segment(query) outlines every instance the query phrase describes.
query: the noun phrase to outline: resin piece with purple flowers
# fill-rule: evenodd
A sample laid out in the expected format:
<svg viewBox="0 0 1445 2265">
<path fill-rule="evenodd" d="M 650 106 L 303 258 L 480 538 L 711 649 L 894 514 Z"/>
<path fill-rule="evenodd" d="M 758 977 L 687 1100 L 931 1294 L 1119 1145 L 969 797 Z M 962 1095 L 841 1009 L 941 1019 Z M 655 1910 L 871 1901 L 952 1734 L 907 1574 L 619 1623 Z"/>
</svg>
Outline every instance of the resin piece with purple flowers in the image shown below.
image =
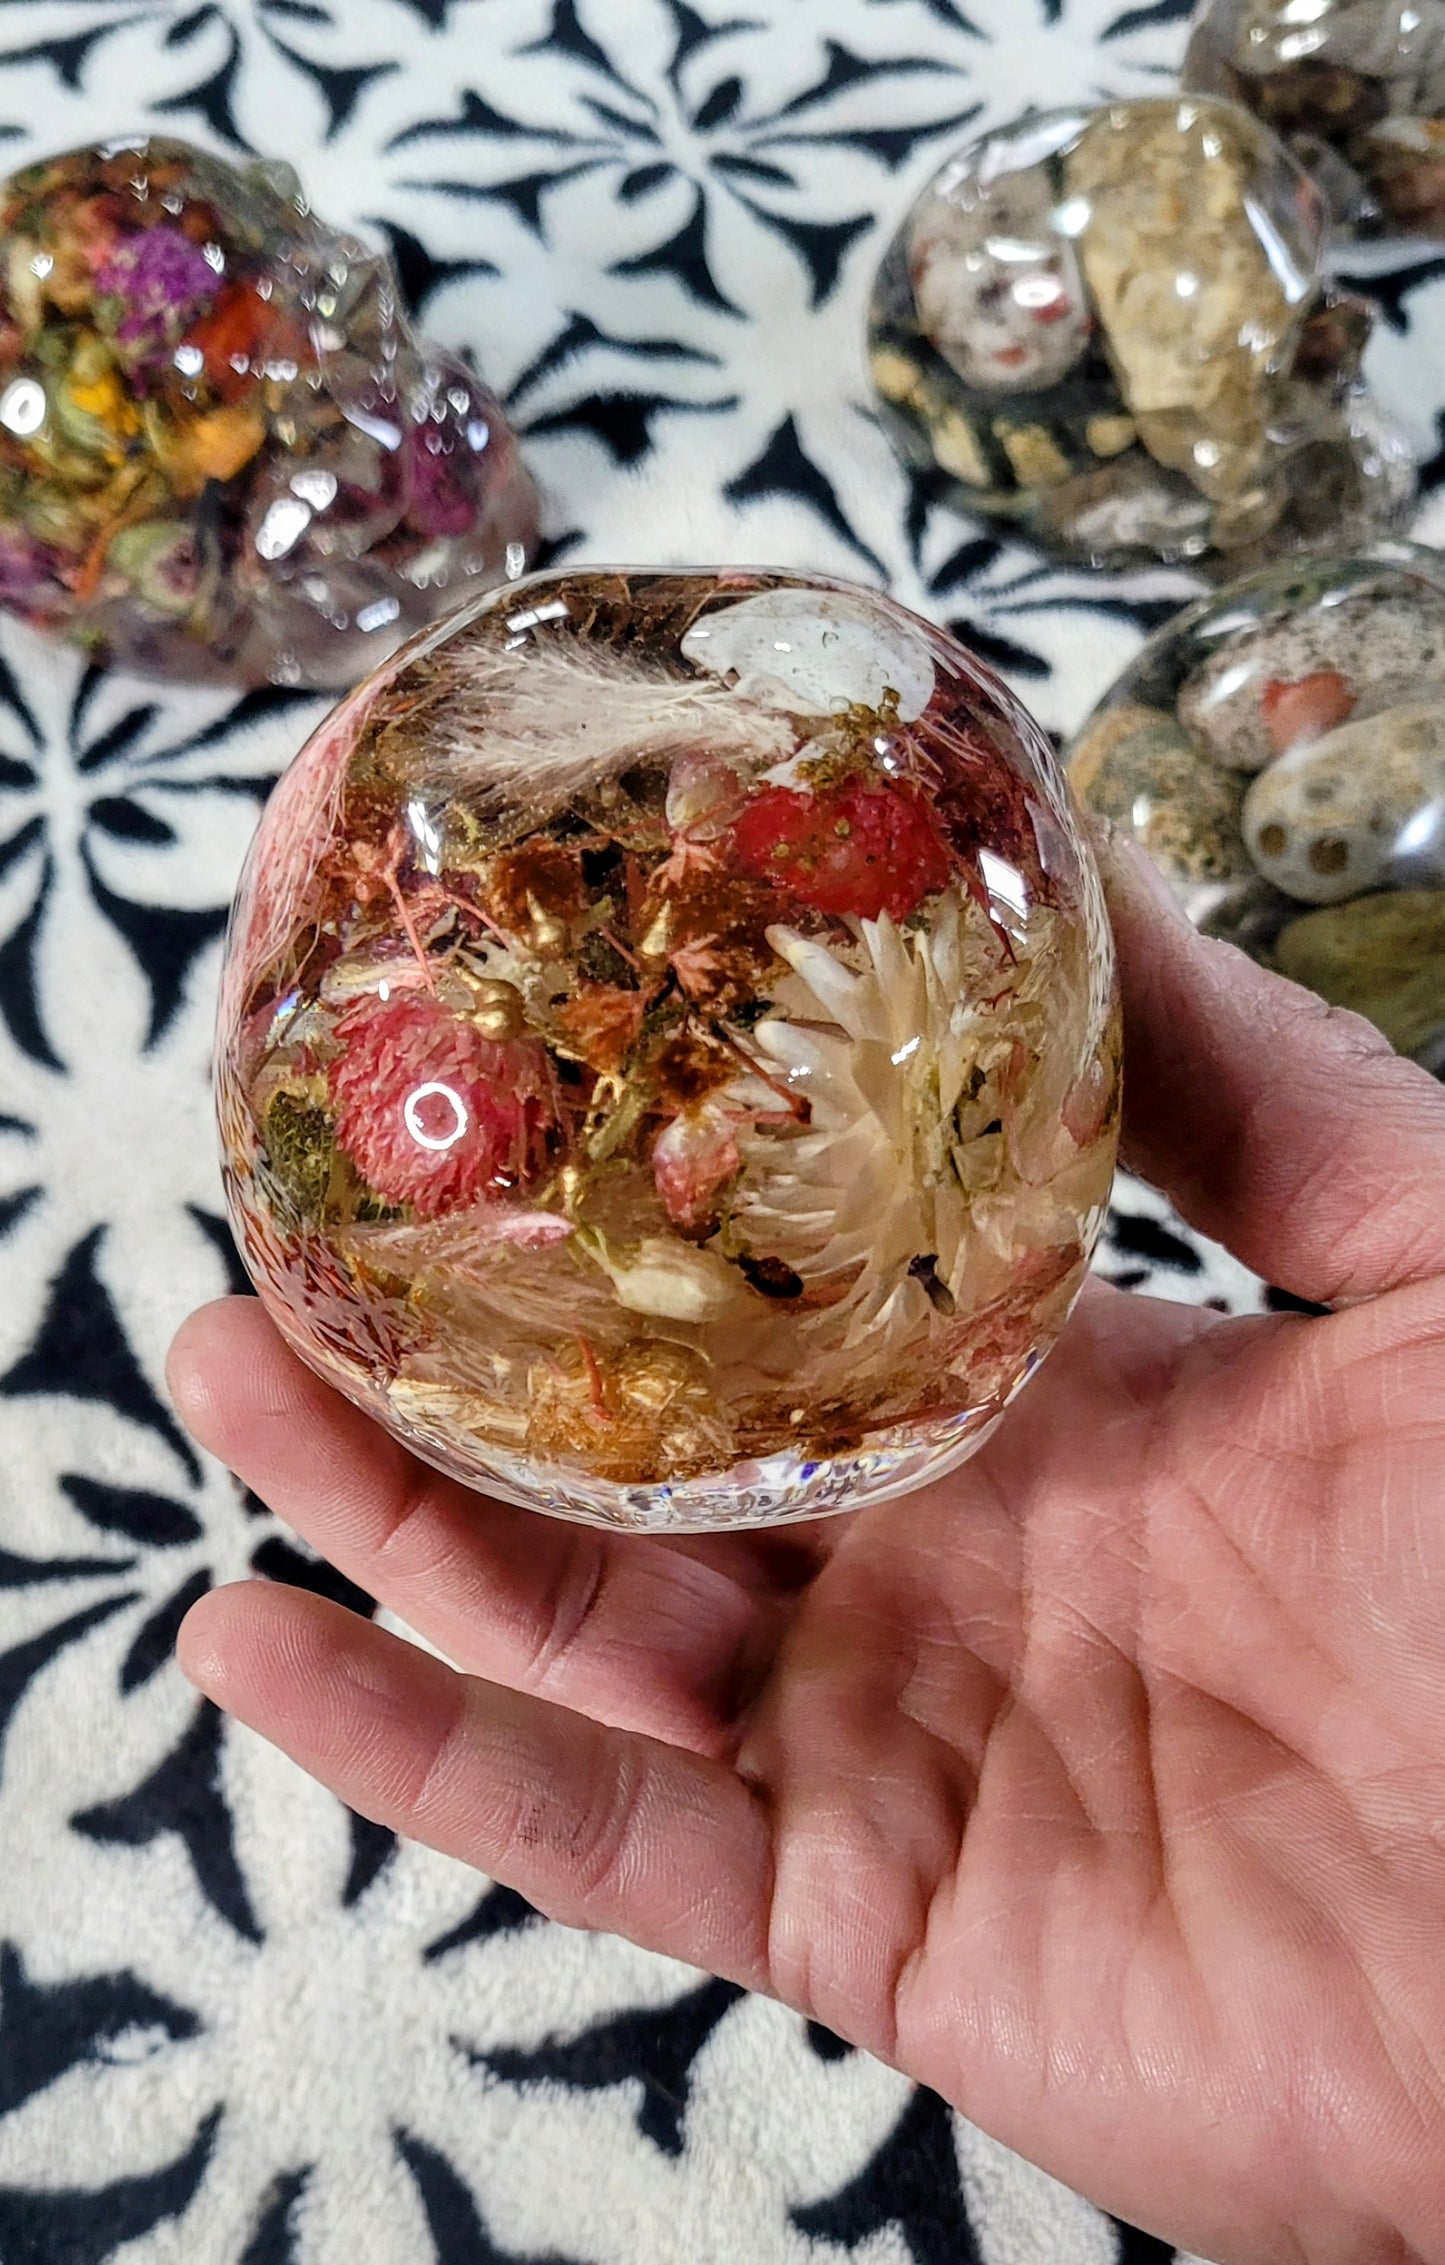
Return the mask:
<svg viewBox="0 0 1445 2265">
<path fill-rule="evenodd" d="M 389 662 L 322 727 L 272 797 L 237 901 L 224 983 L 217 1067 L 228 1190 L 239 1247 L 269 1309 L 296 1351 L 426 1458 L 468 1481 L 565 1516 L 675 1531 L 774 1523 L 883 1499 L 938 1476 L 978 1448 L 1064 1327 L 1106 1211 L 1117 1137 L 1120 1045 L 1111 941 L 1096 873 L 1049 743 L 994 676 L 951 640 L 875 594 L 779 574 L 574 571 L 487 596 Z"/>
<path fill-rule="evenodd" d="M 418 337 L 404 315 L 391 262 L 312 216 L 287 168 L 254 164 L 240 171 L 175 140 L 87 148 L 25 168 L 0 187 L 6 248 L 0 279 L 0 604 L 81 644 L 95 659 L 152 674 L 211 681 L 343 687 L 469 589 L 522 573 L 536 538 L 536 497 L 499 403 L 462 362 Z"/>
</svg>

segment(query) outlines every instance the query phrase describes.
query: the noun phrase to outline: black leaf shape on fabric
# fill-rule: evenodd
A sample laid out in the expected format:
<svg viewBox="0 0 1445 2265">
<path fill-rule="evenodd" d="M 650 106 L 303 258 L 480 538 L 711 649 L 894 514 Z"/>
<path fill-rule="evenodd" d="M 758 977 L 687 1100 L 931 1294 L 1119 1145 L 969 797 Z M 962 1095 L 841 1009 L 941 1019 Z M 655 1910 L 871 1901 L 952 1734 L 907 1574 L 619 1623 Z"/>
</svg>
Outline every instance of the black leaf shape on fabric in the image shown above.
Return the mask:
<svg viewBox="0 0 1445 2265">
<path fill-rule="evenodd" d="M 835 39 L 825 40 L 826 65 L 822 77 L 769 115 L 766 123 L 795 117 L 857 85 L 874 82 L 883 78 L 921 74 L 956 77 L 955 67 L 935 57 L 903 56 L 874 60 L 864 59 Z"/>
<path fill-rule="evenodd" d="M 960 2186 L 951 2112 L 937 2094 L 916 2090 L 895 2127 L 863 2169 L 834 2196 L 820 2203 L 792 2208 L 789 2217 L 800 2232 L 851 2252 L 894 2226 L 901 2231 L 916 2265 L 982 2265 Z"/>
<path fill-rule="evenodd" d="M 0 1754 L 12 1719 L 30 1683 L 63 1650 L 137 1598 L 139 1591 L 128 1591 L 99 1601 L 0 1655 Z M 0 2246 L 0 2259 L 7 2254 Z"/>
<path fill-rule="evenodd" d="M 364 90 L 378 79 L 395 73 L 401 66 L 396 60 L 389 60 L 362 66 L 345 66 L 319 63 L 287 45 L 269 28 L 266 35 L 277 52 L 312 81 L 327 108 L 328 122 L 325 139 L 331 141 L 339 130 L 348 123 Z"/>
<path fill-rule="evenodd" d="M 573 146 L 577 137 L 560 129 L 513 119 L 500 112 L 473 88 L 460 90 L 460 109 L 456 117 L 418 120 L 392 137 L 385 146 L 389 152 L 428 139 L 481 136 L 491 140 L 522 139 L 560 146 Z"/>
<path fill-rule="evenodd" d="M 195 2013 L 150 1989 L 131 1972 L 119 1972 L 40 1986 L 28 1980 L 17 1946 L 0 1943 L 0 2115 L 7 2114 L 77 2064 L 111 2058 L 106 2049 L 128 2032 L 160 2030 L 174 2043 L 198 2035 L 203 2025 Z"/>
<path fill-rule="evenodd" d="M 403 0 L 403 4 L 409 6 L 417 16 L 433 30 L 441 30 L 446 27 L 454 0 Z"/>
<path fill-rule="evenodd" d="M 310 2174 L 309 2168 L 281 2173 L 274 2178 L 262 2201 L 251 2237 L 238 2265 L 295 2265 L 299 2254 L 297 2246 L 296 2209 Z"/>
<path fill-rule="evenodd" d="M 713 402 L 693 402 L 660 393 L 621 392 L 590 394 L 569 406 L 522 422 L 520 428 L 527 437 L 561 430 L 582 429 L 600 441 L 618 465 L 628 468 L 644 459 L 654 447 L 651 429 L 652 418 L 667 413 L 693 415 L 721 413 L 736 408 L 739 397 L 731 396 Z"/>
<path fill-rule="evenodd" d="M 110 1575 L 120 1575 L 133 1570 L 137 1562 L 134 1558 L 110 1559 L 79 1557 L 60 1559 L 31 1559 L 0 1548 L 0 1590 L 25 1588 L 55 1582 Z"/>
<path fill-rule="evenodd" d="M 415 234 L 393 222 L 374 218 L 367 223 L 387 239 L 408 310 L 414 315 L 420 315 L 435 292 L 460 278 L 495 276 L 500 272 L 493 262 L 480 258 L 451 260 L 435 257 Z"/>
<path fill-rule="evenodd" d="M 1203 1271 L 1203 1258 L 1189 1242 L 1148 1216 L 1114 1212 L 1110 1218 L 1108 1239 L 1111 1247 L 1127 1256 L 1141 1259 L 1183 1274 L 1198 1275 Z"/>
<path fill-rule="evenodd" d="M 76 753 L 76 770 L 83 775 L 89 776 L 133 751 L 154 723 L 159 712 L 155 703 L 141 704 L 127 711 L 91 742 L 82 737 L 84 719 L 94 694 L 105 681 L 104 672 L 92 667 L 87 669 L 77 688 L 70 719 L 70 742 Z"/>
<path fill-rule="evenodd" d="M 172 97 L 157 100 L 153 106 L 156 112 L 173 115 L 198 114 L 216 134 L 249 154 L 256 154 L 239 127 L 234 108 L 235 85 L 242 59 L 241 42 L 235 30 L 214 6 L 206 6 L 170 27 L 166 44 L 183 45 L 206 25 L 216 20 L 225 24 L 229 43 L 227 59 L 206 79 Z"/>
<path fill-rule="evenodd" d="M 624 176 L 617 191 L 620 201 L 630 204 L 637 201 L 673 177 L 676 168 L 666 162 L 656 162 L 632 170 Z"/>
<path fill-rule="evenodd" d="M 393 2133 L 397 2151 L 414 2179 L 435 2248 L 437 2265 L 572 2265 L 556 2252 L 522 2254 L 500 2248 L 489 2237 L 472 2191 L 446 2157 L 400 2128 Z"/>
<path fill-rule="evenodd" d="M 1142 2232 L 1116 2219 L 1112 2221 L 1119 2238 L 1117 2265 L 1172 2265 L 1177 2254 L 1173 2246 L 1159 2238 Z"/>
<path fill-rule="evenodd" d="M 102 1531 L 116 1534 L 146 1546 L 163 1548 L 179 1546 L 200 1539 L 204 1529 L 187 1505 L 150 1491 L 124 1487 L 68 1473 L 59 1480 L 62 1490 L 90 1523 Z"/>
<path fill-rule="evenodd" d="M 0 2257 L 17 2265 L 100 2265 L 129 2242 L 137 2241 L 165 2220 L 179 2217 L 191 2203 L 205 2173 L 223 2112 L 219 2106 L 205 2118 L 186 2152 L 158 2171 L 116 2181 L 94 2190 L 0 2188 Z"/>
<path fill-rule="evenodd" d="M 580 21 L 575 0 L 553 0 L 551 25 L 547 33 L 517 51 L 521 55 L 555 52 L 585 63 L 629 93 L 637 92 L 619 73 L 608 54 L 590 35 Z"/>
<path fill-rule="evenodd" d="M 836 2062 L 851 2055 L 856 2049 L 821 2024 L 811 2020 L 806 2023 L 807 2042 L 817 2057 L 825 2062 Z"/>
<path fill-rule="evenodd" d="M 1328 1316 L 1330 1308 L 1303 1299 L 1290 1292 L 1272 1286 L 1266 1293 L 1266 1306 L 1270 1312 L 1321 1318 Z"/>
<path fill-rule="evenodd" d="M 825 304 L 837 285 L 842 263 L 850 247 L 873 227 L 873 217 L 867 213 L 832 223 L 802 221 L 763 206 L 734 189 L 732 193 L 761 224 L 783 237 L 807 268 L 811 279 L 811 305 L 815 310 Z"/>
<path fill-rule="evenodd" d="M 494 1883 L 481 1898 L 468 1917 L 426 1946 L 422 1954 L 423 1963 L 430 1964 L 458 1949 L 543 1922 L 543 1916 L 518 1892 L 500 1883 Z"/>
<path fill-rule="evenodd" d="M 1100 40 L 1106 41 L 1129 36 L 1138 31 L 1186 21 L 1194 11 L 1195 0 L 1152 0 L 1152 4 L 1130 9 L 1122 13 L 1098 34 Z"/>
<path fill-rule="evenodd" d="M 212 1244 L 225 1269 L 229 1288 L 235 1295 L 253 1295 L 252 1286 L 241 1259 L 227 1221 L 222 1217 L 208 1212 L 196 1205 L 190 1204 L 185 1207 L 196 1225 Z"/>
<path fill-rule="evenodd" d="M 193 1449 L 154 1392 L 135 1359 L 108 1292 L 96 1272 L 96 1260 L 105 1229 L 99 1226 L 72 1249 L 51 1285 L 46 1309 L 31 1345 L 0 1380 L 0 1396 L 57 1395 L 106 1404 L 131 1421 L 155 1432 L 171 1447 L 193 1481 L 200 1478 L 200 1464 Z"/>
<path fill-rule="evenodd" d="M 694 301 L 725 314 L 741 317 L 741 310 L 721 291 L 712 274 L 708 256 L 706 200 L 701 189 L 695 187 L 692 213 L 675 235 L 649 251 L 611 264 L 608 273 L 627 276 L 671 275 Z"/>
<path fill-rule="evenodd" d="M 182 1739 L 152 1774 L 131 1793 L 73 1816 L 73 1827 L 98 1843 L 142 1847 L 168 1833 L 176 1833 L 187 1849 L 198 1884 L 215 1909 L 244 1939 L 258 1943 L 262 1938 L 235 1855 L 232 1821 L 219 1781 L 224 1732 L 221 1715 L 208 1702 L 202 1703 Z"/>
<path fill-rule="evenodd" d="M 543 199 L 549 190 L 563 183 L 594 171 L 605 162 L 602 158 L 590 158 L 550 171 L 542 171 L 505 181 L 482 184 L 445 179 L 420 180 L 410 179 L 400 182 L 399 187 L 426 191 L 467 201 L 488 201 L 504 203 L 541 240 L 545 235 L 542 211 Z"/>
<path fill-rule="evenodd" d="M 0 67 L 40 61 L 52 66 L 61 85 L 71 92 L 81 91 L 85 68 L 95 46 L 111 34 L 144 19 L 136 15 L 113 21 L 67 37 L 50 39 L 21 49 L 0 52 Z"/>
<path fill-rule="evenodd" d="M 814 148 L 820 145 L 860 150 L 881 162 L 890 172 L 896 172 L 922 142 L 948 134 L 959 134 L 983 113 L 984 104 L 976 101 L 944 117 L 909 125 L 875 126 L 852 129 L 810 129 L 805 133 L 780 130 L 762 137 L 758 146 L 781 147 L 802 142 Z"/>
<path fill-rule="evenodd" d="M 1431 494 L 1445 483 L 1445 410 L 1436 414 L 1435 424 L 1438 446 L 1434 454 L 1422 462 L 1420 469 L 1420 486 L 1422 494 Z M 0 1005 L 4 1005 L 3 983 L 0 983 Z"/>
<path fill-rule="evenodd" d="M 157 847 L 169 845 L 176 839 L 173 829 L 144 808 L 139 802 L 123 797 L 103 797 L 92 803 L 89 812 L 90 821 L 114 839 L 128 843 Z"/>
<path fill-rule="evenodd" d="M 782 496 L 802 503 L 817 514 L 881 578 L 886 577 L 882 561 L 856 534 L 842 508 L 832 483 L 806 452 L 791 414 L 777 427 L 755 462 L 726 484 L 723 495 L 734 504 Z"/>
<path fill-rule="evenodd" d="M 4 1238 L 24 1217 L 44 1192 L 38 1184 L 15 1191 L 0 1198 L 0 1241 Z"/>
<path fill-rule="evenodd" d="M 742 80 L 734 74 L 721 79 L 713 88 L 694 113 L 692 123 L 695 129 L 705 132 L 733 118 L 743 97 L 744 89 Z"/>
<path fill-rule="evenodd" d="M 955 0 L 921 0 L 926 12 L 937 21 L 982 41 L 990 36 L 969 18 Z M 898 0 L 870 0 L 870 5 L 898 5 Z"/>
<path fill-rule="evenodd" d="M 179 1626 L 192 1605 L 210 1589 L 210 1574 L 202 1568 L 180 1586 L 172 1596 L 145 1619 L 136 1634 L 120 1668 L 119 1686 L 123 1695 L 140 1687 L 172 1657 Z"/>
<path fill-rule="evenodd" d="M 17 1046 L 34 1060 L 49 1069 L 62 1070 L 64 1066 L 50 1045 L 39 1018 L 35 958 L 41 927 L 53 883 L 53 864 L 48 856 L 44 859 L 38 890 L 31 909 L 0 947 L 0 1012 Z M 7 845 L 14 852 L 18 843 Z M 22 831 L 29 837 L 31 831 L 28 827 Z"/>
<path fill-rule="evenodd" d="M 667 68 L 667 77 L 674 91 L 678 93 L 681 70 L 694 55 L 718 40 L 736 33 L 766 29 L 757 19 L 738 17 L 710 24 L 685 0 L 665 0 L 674 23 L 676 35 L 673 55 Z"/>
<path fill-rule="evenodd" d="M 999 671 L 1024 677 L 1034 681 L 1045 680 L 1052 674 L 1050 664 L 1036 652 L 1001 633 L 975 621 L 964 618 L 947 622 L 948 631 L 963 645 Z"/>
<path fill-rule="evenodd" d="M 637 2109 L 637 2129 L 669 2157 L 681 2155 L 693 2062 L 743 1991 L 734 1983 L 713 1979 L 666 2008 L 629 2010 L 608 2018 L 570 2039 L 551 2037 L 534 2049 L 495 2048 L 484 2052 L 468 2049 L 469 2060 L 505 2081 L 521 2085 L 548 2081 L 579 2090 L 607 2089 L 629 2082 L 640 2082 L 643 2094 Z"/>
<path fill-rule="evenodd" d="M 1340 285 L 1373 301 L 1390 330 L 1401 336 L 1408 335 L 1411 318 L 1409 301 L 1416 290 L 1445 276 L 1445 257 L 1436 257 L 1401 266 L 1381 274 L 1358 276 L 1340 273 Z"/>
<path fill-rule="evenodd" d="M 256 1547 L 251 1557 L 252 1570 L 270 1580 L 323 1597 L 367 1619 L 377 1610 L 374 1598 L 321 1557 L 305 1552 L 281 1536 L 271 1536 Z"/>
<path fill-rule="evenodd" d="M 89 884 L 98 906 L 127 943 L 150 987 L 152 1005 L 146 1047 L 151 1047 L 164 1035 L 179 1008 L 194 961 L 203 949 L 224 931 L 229 913 L 224 906 L 197 910 L 133 902 L 112 892 L 104 883 L 87 848 L 81 852 Z"/>
<path fill-rule="evenodd" d="M 351 1860 L 341 1899 L 343 1907 L 349 1909 L 359 1902 L 393 1857 L 397 1846 L 397 1836 L 390 1829 L 348 1810 L 351 1845 Z"/>
<path fill-rule="evenodd" d="M 649 360 L 681 360 L 717 366 L 720 356 L 679 340 L 664 338 L 625 339 L 604 331 L 590 316 L 570 310 L 560 330 L 513 382 L 507 399 L 514 404 L 549 376 L 594 348 L 617 350 L 637 358 Z"/>
</svg>

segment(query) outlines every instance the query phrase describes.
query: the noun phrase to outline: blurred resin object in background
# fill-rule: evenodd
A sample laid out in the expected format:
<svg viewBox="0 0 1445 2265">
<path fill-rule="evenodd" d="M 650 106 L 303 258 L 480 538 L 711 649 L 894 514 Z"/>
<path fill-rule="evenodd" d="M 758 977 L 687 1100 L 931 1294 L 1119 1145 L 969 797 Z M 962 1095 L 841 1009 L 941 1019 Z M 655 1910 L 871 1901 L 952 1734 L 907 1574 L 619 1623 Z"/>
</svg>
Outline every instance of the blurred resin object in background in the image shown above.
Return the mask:
<svg viewBox="0 0 1445 2265">
<path fill-rule="evenodd" d="M 1209 0 L 1200 13 L 1185 64 L 1185 86 L 1244 102 L 1287 140 L 1329 197 L 1338 223 L 1362 233 L 1445 235 L 1445 4 L 1440 0 Z"/>
<path fill-rule="evenodd" d="M 1323 200 L 1273 134 L 1234 104 L 1150 99 L 1030 119 L 964 147 L 922 192 L 887 253 L 875 284 L 870 320 L 871 370 L 887 424 L 910 461 L 943 474 L 960 509 L 1009 519 L 1039 542 L 1106 565 L 1147 554 L 1178 561 L 1224 554 L 1237 562 L 1323 537 L 1354 542 L 1395 523 L 1415 486 L 1408 449 L 1363 393 L 1358 372 L 1373 318 L 1363 302 L 1337 294 L 1321 273 L 1329 228 Z"/>
<path fill-rule="evenodd" d="M 1119 1043 L 1111 941 L 1094 867 L 1049 743 L 1000 683 L 955 643 L 879 596 L 785 575 L 574 571 L 497 593 L 413 644 L 340 708 L 298 758 L 267 809 L 233 915 L 219 1038 L 220 1104 L 232 1219 L 259 1292 L 297 1352 L 439 1468 L 542 1508 L 624 1526 L 755 1525 L 857 1505 L 933 1478 L 976 1448 L 1064 1326 L 1105 1213 L 1116 1146 Z"/>
<path fill-rule="evenodd" d="M 1445 580 L 1436 554 L 1384 544 L 1372 552 L 1279 569 L 1233 586 L 1183 614 L 1148 645 L 1081 734 L 1070 755 L 1071 780 L 1084 803 L 1132 831 L 1175 886 L 1195 922 L 1339 1005 L 1369 1016 L 1402 1052 L 1445 1070 Z"/>
<path fill-rule="evenodd" d="M 254 164 L 241 171 L 176 141 L 155 140 L 85 149 L 17 171 L 1 188 L 5 250 L 0 296 L 0 603 L 79 642 L 96 661 L 183 679 L 343 688 L 477 582 L 521 574 L 536 538 L 536 497 L 498 402 L 458 359 L 416 338 L 389 260 L 312 217 L 288 169 Z"/>
</svg>

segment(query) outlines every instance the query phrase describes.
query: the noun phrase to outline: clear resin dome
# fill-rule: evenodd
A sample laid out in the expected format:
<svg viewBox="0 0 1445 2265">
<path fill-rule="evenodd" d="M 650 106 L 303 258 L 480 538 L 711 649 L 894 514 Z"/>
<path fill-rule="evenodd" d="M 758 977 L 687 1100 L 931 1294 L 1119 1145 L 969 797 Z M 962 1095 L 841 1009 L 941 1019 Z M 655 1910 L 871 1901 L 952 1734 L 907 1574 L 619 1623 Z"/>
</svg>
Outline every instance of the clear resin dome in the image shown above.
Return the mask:
<svg viewBox="0 0 1445 2265">
<path fill-rule="evenodd" d="M 292 765 L 266 812 L 233 913 L 218 1050 L 220 1109 L 232 1220 L 260 1294 L 297 1352 L 428 1460 L 474 1484 L 556 1513 L 623 1526 L 693 1528 L 761 1524 L 854 1506 L 932 1479 L 976 1448 L 1064 1326 L 1105 1213 L 1116 1147 L 1119 1039 L 1111 940 L 1096 874 L 1049 743 L 994 676 L 956 644 L 882 597 L 782 574 L 576 570 L 493 594 L 409 647 L 338 709 Z"/>
<path fill-rule="evenodd" d="M 906 457 L 941 480 L 960 509 L 1012 522 L 1040 543 L 1106 565 L 1141 557 L 1246 560 L 1328 535 L 1338 542 L 1365 538 L 1395 521 L 1414 492 L 1410 452 L 1362 391 L 1358 371 L 1373 319 L 1365 302 L 1339 294 L 1323 277 L 1328 225 L 1323 200 L 1269 129 L 1232 103 L 1171 97 L 1035 117 L 963 146 L 916 200 L 877 274 L 870 316 L 870 369 L 886 422 Z"/>
<path fill-rule="evenodd" d="M 1435 554 L 1391 544 L 1368 552 L 1297 565 L 1242 581 L 1182 614 L 1150 642 L 1073 744 L 1069 774 L 1082 801 L 1132 831 L 1175 886 L 1195 923 L 1336 1003 L 1370 1017 L 1402 1052 L 1445 1070 L 1445 575 Z"/>
<path fill-rule="evenodd" d="M 1206 0 L 1188 49 L 1185 86 L 1230 97 L 1247 105 L 1285 139 L 1328 197 L 1337 223 L 1361 234 L 1445 236 L 1445 4 L 1438 0 L 1281 0 Z"/>
<path fill-rule="evenodd" d="M 178 141 L 150 140 L 81 150 L 24 168 L 0 185 L 6 260 L 0 278 L 0 604 L 76 641 L 97 661 L 179 679 L 342 688 L 472 587 L 523 572 L 536 537 L 536 497 L 499 403 L 459 359 L 418 339 L 403 312 L 390 260 L 317 221 L 285 167 L 237 169 Z"/>
</svg>

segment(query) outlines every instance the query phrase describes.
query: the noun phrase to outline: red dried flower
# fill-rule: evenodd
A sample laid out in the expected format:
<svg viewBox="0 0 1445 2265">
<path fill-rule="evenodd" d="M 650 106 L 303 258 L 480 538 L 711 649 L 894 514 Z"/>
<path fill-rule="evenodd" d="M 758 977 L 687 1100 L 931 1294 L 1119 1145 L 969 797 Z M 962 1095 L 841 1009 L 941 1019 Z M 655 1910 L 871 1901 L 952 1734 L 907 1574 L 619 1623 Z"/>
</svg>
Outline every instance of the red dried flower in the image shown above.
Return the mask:
<svg viewBox="0 0 1445 2265">
<path fill-rule="evenodd" d="M 930 806 L 910 784 L 853 778 L 836 788 L 813 796 L 778 787 L 756 796 L 735 822 L 730 837 L 734 857 L 743 870 L 787 893 L 792 899 L 821 913 L 876 918 L 883 912 L 900 921 L 948 883 L 951 867 L 949 853 Z"/>
<path fill-rule="evenodd" d="M 348 1010 L 335 1027 L 346 1048 L 329 1071 L 329 1091 L 337 1116 L 336 1137 L 370 1187 L 389 1203 L 409 1203 L 420 1218 L 432 1218 L 522 1184 L 542 1167 L 556 1118 L 556 1097 L 546 1052 L 537 1040 L 492 1041 L 430 996 L 413 992 L 384 1001 L 369 996 Z"/>
</svg>

